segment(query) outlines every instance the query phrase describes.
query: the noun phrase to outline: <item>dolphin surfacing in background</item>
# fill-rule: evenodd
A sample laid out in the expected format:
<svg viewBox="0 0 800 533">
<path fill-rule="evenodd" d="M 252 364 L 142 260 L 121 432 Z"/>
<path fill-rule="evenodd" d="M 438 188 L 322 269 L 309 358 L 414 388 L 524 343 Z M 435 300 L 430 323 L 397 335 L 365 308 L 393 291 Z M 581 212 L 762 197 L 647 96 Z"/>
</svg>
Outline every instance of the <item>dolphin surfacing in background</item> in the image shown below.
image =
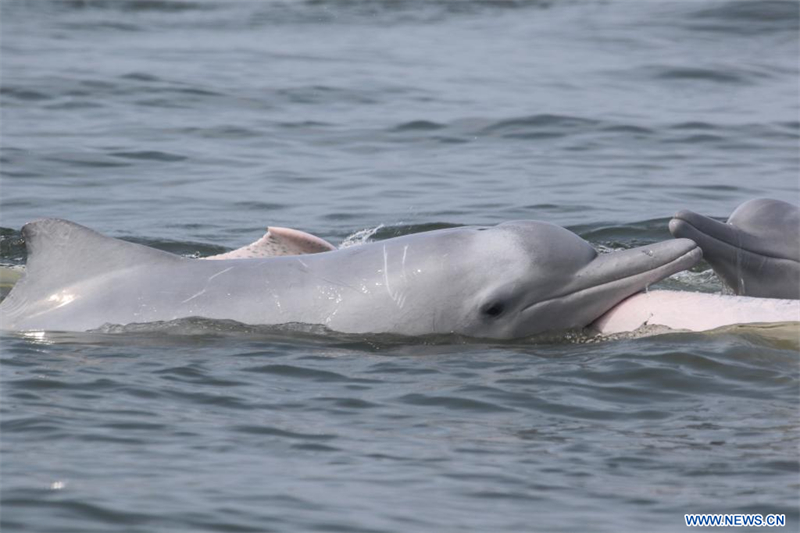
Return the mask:
<svg viewBox="0 0 800 533">
<path fill-rule="evenodd" d="M 754 199 L 741 204 L 731 215 L 726 224 L 687 210 L 679 211 L 669 223 L 669 229 L 675 237 L 692 239 L 702 248 L 704 258 L 719 276 L 737 295 L 767 298 L 800 299 L 800 208 L 782 201 L 769 199 Z"/>
<path fill-rule="evenodd" d="M 677 239 L 601 256 L 585 241 L 568 230 L 545 222 L 525 221 L 511 222 L 492 227 L 463 227 L 408 235 L 351 248 L 310 255 L 200 261 L 102 235 L 82 226 L 55 218 L 27 223 L 22 232 L 29 252 L 26 273 L 0 305 L 0 328 L 7 330 L 42 330 L 85 331 L 109 324 L 147 323 L 195 316 L 266 325 L 293 323 L 318 324 L 343 333 L 392 333 L 406 335 L 453 333 L 482 338 L 519 338 L 547 331 L 586 326 L 623 299 L 672 274 L 690 268 L 701 259 L 701 250 L 691 240 Z"/>
</svg>

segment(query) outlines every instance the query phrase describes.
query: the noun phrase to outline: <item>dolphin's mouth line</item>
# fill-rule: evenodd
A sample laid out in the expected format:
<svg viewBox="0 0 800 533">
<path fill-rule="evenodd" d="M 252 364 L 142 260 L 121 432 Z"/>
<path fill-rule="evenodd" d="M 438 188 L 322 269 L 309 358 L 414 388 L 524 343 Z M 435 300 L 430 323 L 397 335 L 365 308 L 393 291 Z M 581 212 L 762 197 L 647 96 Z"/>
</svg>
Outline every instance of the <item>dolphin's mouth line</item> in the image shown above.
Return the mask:
<svg viewBox="0 0 800 533">
<path fill-rule="evenodd" d="M 800 261 L 787 257 L 779 256 L 759 251 L 753 250 L 745 246 L 740 242 L 733 243 L 723 237 L 711 234 L 699 228 L 690 221 L 685 218 L 676 215 L 673 220 L 679 220 L 689 226 L 700 234 L 721 244 L 731 248 L 738 252 L 745 252 L 757 256 L 766 257 L 771 259 L 791 261 L 796 263 L 800 263 Z M 732 225 L 724 224 L 737 234 L 742 231 Z"/>
<path fill-rule="evenodd" d="M 645 270 L 640 272 L 587 287 L 581 288 L 546 299 L 535 302 L 524 307 L 518 312 L 522 313 L 534 307 L 547 304 L 554 301 L 592 290 L 598 289 L 622 282 L 638 276 L 643 276 L 656 270 L 665 268 L 669 269 L 672 265 L 676 265 L 691 257 L 702 253 L 701 248 L 695 244 L 695 247 L 676 258 L 668 262 L 651 269 Z M 617 301 L 610 305 L 609 308 L 620 302 Z M 629 296 L 622 297 L 619 301 Z M 631 293 L 638 292 L 638 290 Z"/>
</svg>

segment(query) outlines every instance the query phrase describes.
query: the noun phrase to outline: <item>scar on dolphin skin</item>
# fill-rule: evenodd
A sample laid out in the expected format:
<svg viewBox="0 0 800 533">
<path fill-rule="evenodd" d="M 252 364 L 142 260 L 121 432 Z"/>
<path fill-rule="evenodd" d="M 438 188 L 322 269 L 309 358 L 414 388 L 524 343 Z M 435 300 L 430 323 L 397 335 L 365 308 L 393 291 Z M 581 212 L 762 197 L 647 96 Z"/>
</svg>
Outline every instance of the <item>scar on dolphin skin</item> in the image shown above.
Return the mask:
<svg viewBox="0 0 800 533">
<path fill-rule="evenodd" d="M 201 290 L 195 294 L 184 300 L 180 303 L 187 303 L 192 300 L 206 293 L 208 288 L 208 284 L 217 277 L 234 269 L 235 267 L 231 266 L 216 273 L 212 275 L 208 278 L 206 282 L 206 286 Z"/>
</svg>

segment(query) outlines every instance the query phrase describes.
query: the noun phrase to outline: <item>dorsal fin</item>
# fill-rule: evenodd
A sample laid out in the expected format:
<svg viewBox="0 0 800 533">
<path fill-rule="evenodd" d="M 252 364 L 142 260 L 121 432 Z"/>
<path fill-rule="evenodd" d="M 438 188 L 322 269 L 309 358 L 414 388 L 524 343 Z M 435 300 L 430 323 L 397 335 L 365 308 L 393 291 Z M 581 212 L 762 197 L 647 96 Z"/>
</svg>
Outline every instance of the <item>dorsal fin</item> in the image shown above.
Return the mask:
<svg viewBox="0 0 800 533">
<path fill-rule="evenodd" d="M 0 305 L 0 329 L 14 329 L 37 328 L 36 322 L 31 320 L 40 315 L 51 312 L 70 303 L 83 292 L 77 287 L 86 284 L 91 285 L 96 281 L 101 281 L 108 276 L 116 276 L 117 280 L 124 279 L 126 270 L 146 265 L 179 263 L 192 260 L 141 245 L 104 236 L 90 229 L 68 221 L 56 219 L 41 219 L 25 225 L 22 231 L 28 253 L 27 265 L 24 274 Z"/>
<path fill-rule="evenodd" d="M 173 254 L 145 246 L 105 236 L 78 224 L 61 219 L 42 219 L 26 224 L 22 229 L 22 234 L 25 241 L 28 255 L 24 281 L 36 280 L 36 284 L 52 288 L 64 285 L 145 262 L 162 261 L 180 261 L 182 258 Z"/>
<path fill-rule="evenodd" d="M 202 258 L 208 260 L 235 259 L 258 258 L 280 256 L 310 254 L 334 250 L 335 247 L 323 239 L 302 231 L 288 228 L 276 227 L 270 227 L 262 238 L 247 246 L 223 254 Z"/>
</svg>

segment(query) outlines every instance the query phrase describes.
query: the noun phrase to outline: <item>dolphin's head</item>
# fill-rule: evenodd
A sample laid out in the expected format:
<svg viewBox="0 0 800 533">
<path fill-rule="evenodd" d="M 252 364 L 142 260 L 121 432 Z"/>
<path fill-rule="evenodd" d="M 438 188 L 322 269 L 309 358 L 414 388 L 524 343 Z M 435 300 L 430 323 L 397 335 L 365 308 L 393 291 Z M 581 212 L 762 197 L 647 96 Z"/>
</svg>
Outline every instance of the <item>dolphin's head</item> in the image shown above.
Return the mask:
<svg viewBox="0 0 800 533">
<path fill-rule="evenodd" d="M 678 212 L 670 222 L 670 230 L 675 237 L 692 239 L 702 248 L 704 257 L 716 272 L 737 294 L 760 297 L 789 298 L 800 299 L 800 209 L 793 205 L 782 201 L 769 199 L 756 199 L 741 204 L 731 215 L 726 223 L 686 210 Z"/>
<path fill-rule="evenodd" d="M 455 319 L 448 326 L 453 332 L 482 338 L 517 338 L 548 331 L 586 326 L 625 298 L 668 276 L 691 267 L 699 261 L 702 253 L 695 243 L 687 239 L 677 239 L 614 253 L 598 254 L 594 248 L 574 233 L 549 223 L 530 221 L 515 221 L 488 228 L 461 228 L 449 238 L 458 241 L 459 254 L 449 254 L 448 263 L 458 265 L 439 281 L 436 291 L 448 293 L 447 302 Z"/>
</svg>

